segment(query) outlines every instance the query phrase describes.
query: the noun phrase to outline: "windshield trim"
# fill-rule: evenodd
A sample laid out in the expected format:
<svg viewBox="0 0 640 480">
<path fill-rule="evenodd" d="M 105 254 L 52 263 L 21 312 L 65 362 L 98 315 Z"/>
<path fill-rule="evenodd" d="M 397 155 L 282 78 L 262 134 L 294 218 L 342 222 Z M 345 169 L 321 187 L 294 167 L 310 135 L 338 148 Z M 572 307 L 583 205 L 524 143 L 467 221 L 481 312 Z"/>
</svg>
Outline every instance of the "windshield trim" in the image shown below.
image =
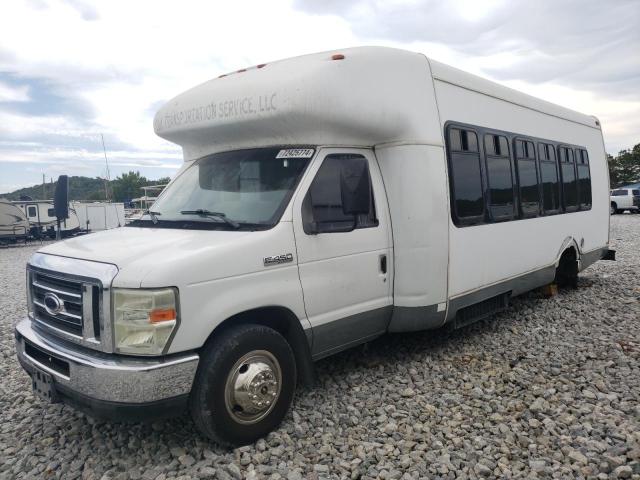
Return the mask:
<svg viewBox="0 0 640 480">
<path fill-rule="evenodd" d="M 199 220 L 195 219 L 184 220 L 185 223 L 194 224 L 212 225 L 215 228 L 208 228 L 212 230 L 244 231 L 264 231 L 272 229 L 281 221 L 283 216 L 300 184 L 317 155 L 319 150 L 318 146 L 306 144 L 288 144 L 286 145 L 272 145 L 249 148 L 227 150 L 208 154 L 193 160 L 189 166 L 185 168 L 174 178 L 169 183 L 155 200 L 154 204 L 158 202 L 166 193 L 169 189 L 168 187 L 189 170 L 207 159 L 216 155 L 235 152 L 243 152 L 268 149 L 314 149 L 313 155 L 308 160 L 306 165 L 283 198 L 279 207 L 275 211 L 271 218 L 271 222 L 257 223 L 238 222 L 241 228 L 233 230 L 224 222 Z M 147 227 L 139 224 L 142 222 L 152 222 L 149 214 L 144 214 L 141 218 L 131 223 L 136 223 L 135 227 Z M 158 223 L 163 222 L 167 224 L 172 223 L 181 222 L 181 220 L 162 220 L 158 219 Z M 167 225 L 160 228 L 166 228 L 189 229 L 184 226 L 179 226 L 171 227 Z M 220 224 L 224 225 L 227 228 L 216 228 Z M 152 204 L 149 209 L 154 209 Z M 196 229 L 206 229 L 198 227 Z"/>
</svg>

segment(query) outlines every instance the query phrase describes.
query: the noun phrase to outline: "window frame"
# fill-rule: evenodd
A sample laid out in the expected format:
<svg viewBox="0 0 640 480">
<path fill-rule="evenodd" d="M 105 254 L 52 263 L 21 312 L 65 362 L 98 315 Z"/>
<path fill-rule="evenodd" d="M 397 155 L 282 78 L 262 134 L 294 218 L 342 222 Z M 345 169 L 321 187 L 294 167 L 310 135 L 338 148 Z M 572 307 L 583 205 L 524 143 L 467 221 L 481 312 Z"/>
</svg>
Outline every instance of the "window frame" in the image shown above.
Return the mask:
<svg viewBox="0 0 640 480">
<path fill-rule="evenodd" d="M 499 223 L 514 220 L 519 216 L 520 205 L 519 196 L 516 185 L 516 175 L 514 161 L 515 156 L 510 138 L 506 133 L 488 130 L 483 133 L 483 161 L 485 168 L 486 185 L 485 192 L 485 202 L 486 206 L 485 210 L 489 218 L 488 223 Z M 499 206 L 503 204 L 495 204 L 491 202 L 491 180 L 489 172 L 489 164 L 488 162 L 490 158 L 508 160 L 510 169 L 511 187 L 513 203 L 513 207 L 510 214 L 494 215 L 492 206 Z M 508 150 L 506 156 L 501 152 L 498 154 L 489 154 L 486 150 L 486 143 L 485 139 L 489 136 L 494 137 L 501 137 L 505 139 L 505 143 Z M 498 140 L 499 144 L 503 143 Z"/>
<path fill-rule="evenodd" d="M 577 183 L 578 193 L 578 206 L 580 211 L 587 211 L 592 208 L 593 200 L 593 192 L 592 188 L 590 164 L 588 150 L 584 147 L 574 147 L 574 156 L 576 157 L 575 166 Z M 580 172 L 580 168 L 586 166 L 590 187 L 590 203 L 584 203 L 582 198 Z M 580 155 L 580 160 L 584 160 L 586 156 L 586 162 L 580 161 L 579 163 L 577 156 L 579 151 Z"/>
<path fill-rule="evenodd" d="M 556 148 L 557 152 L 557 161 L 558 163 L 562 188 L 561 186 L 562 198 L 561 203 L 563 212 L 568 213 L 577 212 L 580 207 L 580 203 L 578 183 L 578 175 L 574 147 L 565 143 L 559 143 Z M 573 167 L 574 181 L 576 184 L 576 205 L 567 205 L 567 194 L 565 190 L 565 185 L 564 170 L 562 165 L 570 163 Z M 566 152 L 566 161 L 563 161 L 561 151 Z M 569 153 L 571 156 L 571 161 L 569 161 Z"/>
<path fill-rule="evenodd" d="M 578 206 L 565 209 L 564 179 L 562 175 L 562 166 L 560 148 L 564 147 L 571 151 L 573 156 L 573 169 L 576 183 L 579 184 L 578 169 L 578 159 L 574 150 L 582 150 L 588 152 L 586 147 L 559 141 L 536 137 L 449 120 L 444 123 L 443 129 L 447 170 L 447 176 L 449 183 L 449 196 L 450 214 L 453 224 L 457 227 L 464 227 L 509 221 L 522 220 L 590 210 L 592 205 L 580 207 L 580 196 L 578 192 Z M 477 136 L 480 153 L 480 182 L 482 190 L 484 215 L 472 217 L 458 217 L 455 204 L 455 188 L 453 180 L 452 155 L 453 150 L 449 140 L 449 133 L 451 129 L 473 131 Z M 489 185 L 484 138 L 485 134 L 505 136 L 507 139 L 512 176 L 512 183 L 514 190 L 515 212 L 512 218 L 495 220 L 491 218 L 489 206 Z M 519 176 L 516 140 L 520 140 L 533 143 L 535 160 L 527 157 L 526 160 L 535 162 L 538 185 L 538 216 L 524 215 L 522 211 L 522 199 L 520 193 L 520 180 Z M 545 210 L 544 201 L 544 186 L 542 176 L 543 163 L 554 165 L 557 181 L 557 188 L 556 192 L 559 203 L 556 209 Z M 545 147 L 554 152 L 554 159 L 543 159 L 539 150 Z M 591 190 L 593 187 L 593 181 L 590 168 L 590 161 L 587 157 L 589 168 L 589 179 Z"/>
<path fill-rule="evenodd" d="M 450 204 L 451 217 L 455 226 L 461 227 L 477 225 L 486 223 L 487 208 L 486 201 L 486 183 L 484 179 L 484 165 L 482 153 L 483 149 L 480 145 L 482 137 L 477 128 L 457 123 L 445 124 L 444 130 L 445 134 L 445 146 L 447 162 Z M 453 152 L 471 156 L 477 156 L 478 166 L 480 173 L 480 186 L 482 197 L 482 211 L 480 215 L 460 217 L 456 207 L 456 201 L 454 177 L 453 160 Z M 471 131 L 476 135 L 476 141 L 477 151 L 473 151 L 453 150 L 449 140 L 450 131 L 453 129 Z"/>
<path fill-rule="evenodd" d="M 563 213 L 562 200 L 562 182 L 559 165 L 557 147 L 553 142 L 546 140 L 537 140 L 538 150 L 538 160 L 540 175 L 540 187 L 542 200 L 541 205 L 542 216 L 546 216 L 557 215 Z M 545 210 L 544 205 L 544 183 L 542 177 L 542 163 L 549 164 L 553 164 L 556 174 L 556 190 L 558 201 L 558 208 L 554 209 Z M 553 152 L 554 158 L 552 159 L 548 158 L 543 160 L 540 156 L 540 147 L 544 147 L 548 147 L 549 152 Z"/>
<path fill-rule="evenodd" d="M 373 180 L 371 173 L 370 163 L 370 159 L 361 153 L 347 152 L 341 153 L 337 152 L 325 153 L 320 163 L 308 185 L 301 202 L 301 220 L 304 233 L 308 236 L 331 233 L 349 233 L 357 230 L 373 228 L 378 228 L 380 225 L 380 220 L 378 216 L 377 211 Z M 355 157 L 363 158 L 366 163 L 366 167 L 371 189 L 371 206 L 372 210 L 370 214 L 374 217 L 371 225 L 359 225 L 356 216 L 354 216 L 354 224 L 353 228 L 347 229 L 338 228 L 325 230 L 314 232 L 308 228 L 311 223 L 323 223 L 308 218 L 309 212 L 308 204 L 313 186 L 328 158 L 342 155 L 348 155 Z"/>
<path fill-rule="evenodd" d="M 539 163 L 539 143 L 531 137 L 522 135 L 515 135 L 512 140 L 514 152 L 514 164 L 516 176 L 518 201 L 518 219 L 527 219 L 536 218 L 543 215 L 542 178 L 541 169 Z M 519 161 L 533 162 L 535 169 L 537 184 L 537 202 L 538 206 L 536 214 L 525 215 L 522 206 L 522 188 L 520 178 L 520 170 Z M 523 154 L 526 154 L 528 149 L 527 144 L 531 144 L 533 148 L 533 157 L 525 156 L 519 159 L 518 155 L 517 142 L 523 142 Z"/>
</svg>

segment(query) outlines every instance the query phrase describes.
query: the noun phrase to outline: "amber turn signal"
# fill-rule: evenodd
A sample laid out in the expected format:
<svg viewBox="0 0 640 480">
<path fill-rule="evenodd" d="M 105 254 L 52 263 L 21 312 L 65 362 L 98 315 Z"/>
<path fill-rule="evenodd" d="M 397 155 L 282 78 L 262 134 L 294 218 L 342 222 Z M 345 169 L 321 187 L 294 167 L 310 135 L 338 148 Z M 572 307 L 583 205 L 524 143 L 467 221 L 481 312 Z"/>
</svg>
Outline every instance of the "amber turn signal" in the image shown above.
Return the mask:
<svg viewBox="0 0 640 480">
<path fill-rule="evenodd" d="M 172 307 L 168 309 L 160 309 L 152 310 L 149 314 L 149 323 L 157 323 L 167 321 L 176 320 L 176 311 Z"/>
</svg>

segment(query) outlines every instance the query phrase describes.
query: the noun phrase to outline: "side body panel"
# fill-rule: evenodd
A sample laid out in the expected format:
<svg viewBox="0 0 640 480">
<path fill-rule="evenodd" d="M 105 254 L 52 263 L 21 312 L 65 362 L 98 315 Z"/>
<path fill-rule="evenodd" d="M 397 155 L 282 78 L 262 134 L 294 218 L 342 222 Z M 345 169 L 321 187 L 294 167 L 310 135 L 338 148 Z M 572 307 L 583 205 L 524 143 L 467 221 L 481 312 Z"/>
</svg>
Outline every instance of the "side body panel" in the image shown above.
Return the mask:
<svg viewBox="0 0 640 480">
<path fill-rule="evenodd" d="M 448 231 L 449 205 L 444 153 L 442 146 L 420 145 L 402 145 L 377 148 L 376 153 L 383 177 L 391 214 L 394 249 L 394 310 L 389 329 L 393 331 L 409 331 L 437 327 L 443 323 L 447 298 L 447 281 L 449 248 Z"/>
<path fill-rule="evenodd" d="M 456 227 L 449 218 L 450 242 L 449 298 L 453 299 L 480 289 L 555 264 L 566 245 L 574 244 L 581 255 L 608 246 L 609 201 L 608 177 L 601 129 L 593 127 L 521 106 L 492 96 L 461 87 L 434 77 L 434 82 L 442 126 L 448 121 L 458 122 L 517 133 L 586 147 L 589 154 L 592 184 L 592 209 L 587 211 L 521 220 L 462 227 Z"/>
</svg>

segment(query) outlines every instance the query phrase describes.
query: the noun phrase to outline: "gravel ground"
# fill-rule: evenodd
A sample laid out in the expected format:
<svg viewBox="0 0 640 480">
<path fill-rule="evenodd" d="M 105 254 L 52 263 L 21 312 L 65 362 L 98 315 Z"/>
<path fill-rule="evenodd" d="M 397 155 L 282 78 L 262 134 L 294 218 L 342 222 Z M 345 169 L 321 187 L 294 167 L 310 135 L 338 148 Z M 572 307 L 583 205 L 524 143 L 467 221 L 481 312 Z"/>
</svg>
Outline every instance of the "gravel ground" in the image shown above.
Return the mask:
<svg viewBox="0 0 640 480">
<path fill-rule="evenodd" d="M 32 395 L 29 380 L 16 361 L 12 326 L 25 315 L 24 264 L 36 247 L 0 250 L 0 478 L 156 479 L 325 478 L 640 478 L 640 214 L 612 217 L 612 245 L 618 252 L 618 262 L 600 262 L 581 274 L 579 288 L 546 300 L 535 292 L 515 299 L 506 313 L 457 331 L 388 336 L 318 363 L 319 381 L 315 389 L 298 391 L 291 412 L 278 430 L 256 444 L 234 450 L 222 450 L 197 434 L 188 416 L 152 424 L 126 425 L 97 422 L 61 405 L 44 405 Z"/>
</svg>

